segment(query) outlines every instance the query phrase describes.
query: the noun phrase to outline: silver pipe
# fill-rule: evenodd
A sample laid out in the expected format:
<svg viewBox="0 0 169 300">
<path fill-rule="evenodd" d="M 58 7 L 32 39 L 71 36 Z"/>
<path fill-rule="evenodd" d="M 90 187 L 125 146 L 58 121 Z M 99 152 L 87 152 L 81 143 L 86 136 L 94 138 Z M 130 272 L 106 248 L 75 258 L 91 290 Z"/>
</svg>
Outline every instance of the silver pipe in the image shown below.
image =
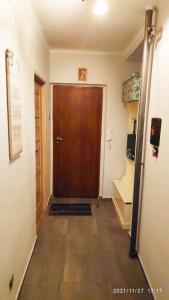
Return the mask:
<svg viewBox="0 0 169 300">
<path fill-rule="evenodd" d="M 142 206 L 143 189 L 144 177 L 144 172 L 145 168 L 144 167 L 145 163 L 146 143 L 148 131 L 147 132 L 148 118 L 150 98 L 151 85 L 152 73 L 153 60 L 155 44 L 156 40 L 156 34 L 155 36 L 156 31 L 157 15 L 157 10 L 158 9 L 154 8 L 153 15 L 154 16 L 153 19 L 152 25 L 153 31 L 153 35 L 150 42 L 149 53 L 148 73 L 147 78 L 147 90 L 146 94 L 145 113 L 144 123 L 143 140 L 143 146 L 142 155 L 142 166 L 140 184 L 140 194 L 139 207 L 138 218 L 137 235 L 136 248 L 138 248 L 139 242 L 139 233 L 141 216 Z"/>
<path fill-rule="evenodd" d="M 136 151 L 134 183 L 133 200 L 132 223 L 131 227 L 131 231 L 130 250 L 129 254 L 131 258 L 137 258 L 137 244 L 139 217 L 139 211 L 141 199 L 143 184 L 143 171 L 144 167 L 145 145 L 145 140 L 147 128 L 148 109 L 149 105 L 150 91 L 151 82 L 152 66 L 154 45 L 155 27 L 156 23 L 157 9 L 155 8 L 146 10 L 145 21 L 144 47 L 143 53 L 142 70 L 141 96 L 139 104 L 138 122 L 137 133 Z"/>
</svg>

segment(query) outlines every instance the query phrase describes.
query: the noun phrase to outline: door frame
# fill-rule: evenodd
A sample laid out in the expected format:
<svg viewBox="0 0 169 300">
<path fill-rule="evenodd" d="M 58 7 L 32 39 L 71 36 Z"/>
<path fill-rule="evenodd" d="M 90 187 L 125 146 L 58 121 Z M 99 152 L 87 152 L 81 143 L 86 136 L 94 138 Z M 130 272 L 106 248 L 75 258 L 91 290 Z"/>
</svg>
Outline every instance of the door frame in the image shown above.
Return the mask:
<svg viewBox="0 0 169 300">
<path fill-rule="evenodd" d="M 86 87 L 101 87 L 103 90 L 102 109 L 102 116 L 101 135 L 101 140 L 100 159 L 100 163 L 99 182 L 99 197 L 103 197 L 104 177 L 105 154 L 105 150 L 106 142 L 105 144 L 106 128 L 106 117 L 107 97 L 107 85 L 101 84 L 87 84 L 69 83 L 51 83 L 51 96 L 50 94 L 51 100 L 51 109 L 50 113 L 51 119 L 51 131 L 50 135 L 51 141 L 51 147 L 50 151 L 51 155 L 51 171 L 50 175 L 51 181 L 50 190 L 50 194 L 53 195 L 53 88 L 55 85 L 64 86 L 70 86 L 77 87 L 75 86 Z"/>
<path fill-rule="evenodd" d="M 46 109 L 47 111 L 46 104 L 46 82 L 36 73 L 34 73 L 34 83 L 37 82 L 41 87 L 41 99 L 40 103 L 41 119 L 41 126 L 40 130 L 41 140 L 41 160 L 42 184 L 41 182 L 42 188 L 42 212 L 43 214 L 43 210 L 46 208 L 47 202 L 47 192 L 46 173 L 46 160 L 45 160 L 47 148 L 46 129 L 47 122 L 46 117 Z M 36 140 L 35 142 L 35 150 L 36 148 Z M 36 156 L 35 158 L 35 163 L 36 161 Z M 35 117 L 35 112 L 34 115 Z"/>
</svg>

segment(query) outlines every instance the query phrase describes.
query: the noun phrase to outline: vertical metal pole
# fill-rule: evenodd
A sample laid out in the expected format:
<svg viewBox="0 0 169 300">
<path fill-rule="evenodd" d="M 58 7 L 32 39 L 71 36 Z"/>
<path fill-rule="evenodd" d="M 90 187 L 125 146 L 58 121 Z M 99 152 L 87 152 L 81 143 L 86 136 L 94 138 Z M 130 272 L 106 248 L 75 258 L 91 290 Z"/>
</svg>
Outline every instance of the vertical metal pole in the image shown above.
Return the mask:
<svg viewBox="0 0 169 300">
<path fill-rule="evenodd" d="M 132 258 L 137 258 L 137 252 L 136 245 L 137 241 L 138 221 L 139 209 L 140 195 L 142 187 L 141 185 L 142 183 L 143 160 L 143 156 L 142 155 L 144 151 L 143 147 L 144 141 L 143 143 L 145 129 L 145 125 L 147 120 L 147 114 L 146 109 L 148 106 L 149 99 L 149 95 L 148 91 L 150 87 L 152 64 L 153 51 L 151 51 L 151 40 L 154 39 L 154 24 L 155 20 L 154 15 L 157 11 L 154 9 L 147 9 L 145 17 L 145 24 L 144 47 L 143 53 L 142 72 L 141 96 L 139 106 L 138 122 L 137 137 L 136 149 L 135 172 L 134 180 L 133 203 L 132 220 L 131 231 L 131 235 L 129 256 Z"/>
</svg>

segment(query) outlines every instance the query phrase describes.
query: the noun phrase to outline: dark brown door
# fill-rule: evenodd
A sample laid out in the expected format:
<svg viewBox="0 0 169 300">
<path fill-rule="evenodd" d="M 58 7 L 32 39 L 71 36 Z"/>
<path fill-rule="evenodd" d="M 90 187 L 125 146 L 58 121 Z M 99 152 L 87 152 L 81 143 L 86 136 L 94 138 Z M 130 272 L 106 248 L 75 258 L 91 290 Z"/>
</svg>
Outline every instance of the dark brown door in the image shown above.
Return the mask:
<svg viewBox="0 0 169 300">
<path fill-rule="evenodd" d="M 53 192 L 55 196 L 66 197 L 98 197 L 99 191 L 100 156 L 101 140 L 102 103 L 102 88 L 98 87 L 63 86 L 59 86 L 55 85 L 53 91 Z"/>
</svg>

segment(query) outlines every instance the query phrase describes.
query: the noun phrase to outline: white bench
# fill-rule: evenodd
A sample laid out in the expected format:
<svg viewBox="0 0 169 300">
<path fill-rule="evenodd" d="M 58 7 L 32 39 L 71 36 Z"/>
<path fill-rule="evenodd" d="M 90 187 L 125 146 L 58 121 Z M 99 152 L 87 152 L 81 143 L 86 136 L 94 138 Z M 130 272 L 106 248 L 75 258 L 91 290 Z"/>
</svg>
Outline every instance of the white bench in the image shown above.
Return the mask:
<svg viewBox="0 0 169 300">
<path fill-rule="evenodd" d="M 131 220 L 132 208 L 133 194 L 133 190 L 134 182 L 133 173 L 130 173 L 130 177 L 129 174 L 124 175 L 121 179 L 117 180 L 113 180 L 113 195 L 112 199 L 114 204 L 121 223 L 122 228 L 124 229 L 128 229 L 130 228 Z"/>
</svg>

